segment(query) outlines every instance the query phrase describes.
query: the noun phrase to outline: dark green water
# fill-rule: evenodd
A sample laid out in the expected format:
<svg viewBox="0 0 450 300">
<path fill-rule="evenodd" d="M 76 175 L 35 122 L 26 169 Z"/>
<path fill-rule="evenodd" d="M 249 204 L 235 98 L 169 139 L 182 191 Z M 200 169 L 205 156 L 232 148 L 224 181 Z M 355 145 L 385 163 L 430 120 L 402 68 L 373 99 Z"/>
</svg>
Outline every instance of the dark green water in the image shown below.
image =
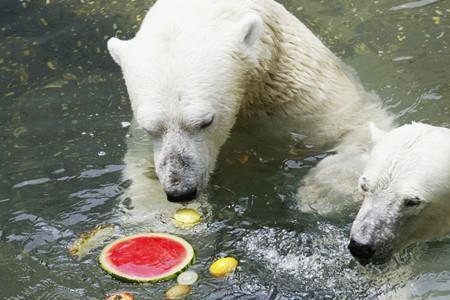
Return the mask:
<svg viewBox="0 0 450 300">
<path fill-rule="evenodd" d="M 132 291 L 141 299 L 161 299 L 163 291 L 174 282 L 155 285 L 127 285 L 113 280 L 95 265 L 99 249 L 79 262 L 70 257 L 67 248 L 78 235 L 101 223 L 119 222 L 115 210 L 123 187 L 121 177 L 127 130 L 120 125 L 132 118 L 120 71 L 106 52 L 105 41 L 110 36 L 131 37 L 152 1 L 28 0 L 2 0 L 0 6 L 0 299 L 102 299 L 108 293 L 123 289 Z M 212 211 L 206 221 L 208 229 L 199 236 L 185 234 L 198 251 L 198 260 L 194 267 L 202 278 L 191 299 L 344 299 L 391 298 L 450 299 L 450 241 L 433 242 L 410 248 L 385 267 L 364 269 L 355 263 L 345 249 L 352 214 L 328 218 L 302 214 L 295 209 L 295 193 L 299 180 L 320 158 L 323 153 L 292 141 L 263 137 L 244 127 L 238 127 L 224 148 L 208 193 Z M 450 52 L 450 2 L 426 0 L 409 3 L 389 0 L 369 1 L 312 1 L 281 1 L 317 34 L 340 57 L 357 72 L 366 88 L 380 95 L 387 107 L 398 116 L 399 124 L 414 120 L 450 127 Z M 233 255 L 241 259 L 241 267 L 234 277 L 224 280 L 212 279 L 206 271 L 213 258 L 225 254 Z M 249 154 L 249 163 L 242 165 L 238 159 Z"/>
</svg>

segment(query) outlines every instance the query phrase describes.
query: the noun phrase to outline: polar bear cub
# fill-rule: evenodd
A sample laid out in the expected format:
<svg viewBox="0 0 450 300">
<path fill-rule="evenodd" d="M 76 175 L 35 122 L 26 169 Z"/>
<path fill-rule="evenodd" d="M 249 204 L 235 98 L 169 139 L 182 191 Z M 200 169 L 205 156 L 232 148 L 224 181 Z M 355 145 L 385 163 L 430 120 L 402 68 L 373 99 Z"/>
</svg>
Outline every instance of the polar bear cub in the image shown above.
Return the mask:
<svg viewBox="0 0 450 300">
<path fill-rule="evenodd" d="M 363 195 L 363 203 L 352 226 L 350 242 L 348 247 L 352 254 L 361 264 L 374 263 L 382 263 L 388 260 L 395 252 L 416 241 L 428 240 L 450 233 L 450 130 L 445 128 L 432 126 L 420 123 L 412 123 L 387 132 L 382 131 L 374 127 L 372 129 L 374 144 L 359 180 L 359 188 Z"/>
</svg>

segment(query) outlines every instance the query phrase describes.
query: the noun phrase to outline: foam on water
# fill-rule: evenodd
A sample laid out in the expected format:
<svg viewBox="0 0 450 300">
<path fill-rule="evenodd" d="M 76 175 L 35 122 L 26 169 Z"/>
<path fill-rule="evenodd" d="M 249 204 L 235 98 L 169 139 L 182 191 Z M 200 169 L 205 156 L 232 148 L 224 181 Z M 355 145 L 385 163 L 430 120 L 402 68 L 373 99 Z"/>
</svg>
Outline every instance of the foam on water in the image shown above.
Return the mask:
<svg viewBox="0 0 450 300">
<path fill-rule="evenodd" d="M 348 242 L 347 231 L 334 225 L 319 222 L 314 229 L 307 232 L 290 231 L 285 229 L 268 227 L 247 231 L 241 238 L 236 247 L 242 251 L 246 258 L 246 264 L 252 264 L 265 270 L 260 272 L 263 282 L 294 293 L 303 293 L 307 297 L 321 298 L 350 297 L 354 299 L 380 296 L 384 291 L 392 290 L 399 285 L 412 274 L 408 265 L 411 261 L 411 252 L 397 263 L 389 264 L 380 268 L 371 266 L 367 269 L 360 266 L 353 260 L 346 247 Z M 382 277 L 378 276 L 383 273 Z"/>
</svg>

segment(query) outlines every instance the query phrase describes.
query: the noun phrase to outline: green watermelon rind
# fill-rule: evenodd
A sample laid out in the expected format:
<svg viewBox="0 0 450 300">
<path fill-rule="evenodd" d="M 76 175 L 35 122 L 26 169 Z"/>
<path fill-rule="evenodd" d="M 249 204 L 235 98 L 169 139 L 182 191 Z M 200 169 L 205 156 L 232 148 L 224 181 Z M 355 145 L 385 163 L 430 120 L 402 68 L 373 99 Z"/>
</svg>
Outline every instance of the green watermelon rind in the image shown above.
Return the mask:
<svg viewBox="0 0 450 300">
<path fill-rule="evenodd" d="M 127 237 L 121 238 L 108 245 L 104 248 L 99 256 L 98 261 L 100 266 L 103 270 L 114 278 L 119 280 L 123 282 L 132 283 L 156 283 L 173 279 L 186 270 L 195 262 L 196 256 L 195 252 L 191 245 L 187 241 L 180 237 L 169 234 L 163 233 L 147 233 L 145 234 L 139 234 Z M 183 247 L 188 251 L 187 257 L 191 257 L 186 259 L 178 265 L 173 267 L 172 270 L 165 273 L 157 277 L 147 278 L 129 276 L 116 272 L 113 268 L 109 266 L 107 259 L 107 254 L 110 249 L 118 243 L 140 237 L 156 237 L 167 238 L 175 241 L 183 245 Z M 181 268 L 177 269 L 177 266 L 182 266 Z"/>
</svg>

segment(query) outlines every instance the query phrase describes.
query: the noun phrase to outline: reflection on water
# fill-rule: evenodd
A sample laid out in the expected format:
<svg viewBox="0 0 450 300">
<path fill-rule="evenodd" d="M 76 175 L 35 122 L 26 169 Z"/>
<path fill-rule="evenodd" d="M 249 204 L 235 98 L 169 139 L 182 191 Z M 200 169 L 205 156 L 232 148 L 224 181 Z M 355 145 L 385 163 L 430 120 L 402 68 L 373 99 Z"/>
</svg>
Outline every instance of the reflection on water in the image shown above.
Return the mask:
<svg viewBox="0 0 450 300">
<path fill-rule="evenodd" d="M 171 283 L 138 286 L 118 283 L 102 272 L 95 264 L 98 251 L 78 262 L 68 255 L 67 247 L 75 237 L 101 223 L 117 223 L 117 199 L 126 187 L 121 181 L 122 159 L 126 149 L 125 138 L 131 115 L 125 89 L 118 69 L 106 53 L 105 42 L 109 36 L 131 37 L 152 1 L 24 0 L 8 0 L 0 2 L 0 168 L 0 299 L 102 299 L 105 294 L 119 290 L 131 290 L 143 299 L 157 299 Z M 363 298 L 380 296 L 393 299 L 416 297 L 442 299 L 450 298 L 450 244 L 448 240 L 410 247 L 385 267 L 364 269 L 352 260 L 345 247 L 352 214 L 330 219 L 298 213 L 294 208 L 294 195 L 300 178 L 326 154 L 322 149 L 314 149 L 293 138 L 268 137 L 240 125 L 224 148 L 209 191 L 211 213 L 207 218 L 204 232 L 184 235 L 198 251 L 198 261 L 193 268 L 200 273 L 202 280 L 194 290 L 192 299 L 238 299 Z M 390 110 L 398 114 L 400 123 L 416 120 L 450 127 L 449 44 L 450 39 L 449 2 L 436 0 L 404 1 L 310 1 L 284 0 L 284 4 L 299 17 L 336 53 L 357 72 L 366 87 L 380 95 Z M 233 254 L 241 260 L 240 270 L 231 278 L 220 280 L 209 277 L 206 269 L 215 257 Z"/>
</svg>

